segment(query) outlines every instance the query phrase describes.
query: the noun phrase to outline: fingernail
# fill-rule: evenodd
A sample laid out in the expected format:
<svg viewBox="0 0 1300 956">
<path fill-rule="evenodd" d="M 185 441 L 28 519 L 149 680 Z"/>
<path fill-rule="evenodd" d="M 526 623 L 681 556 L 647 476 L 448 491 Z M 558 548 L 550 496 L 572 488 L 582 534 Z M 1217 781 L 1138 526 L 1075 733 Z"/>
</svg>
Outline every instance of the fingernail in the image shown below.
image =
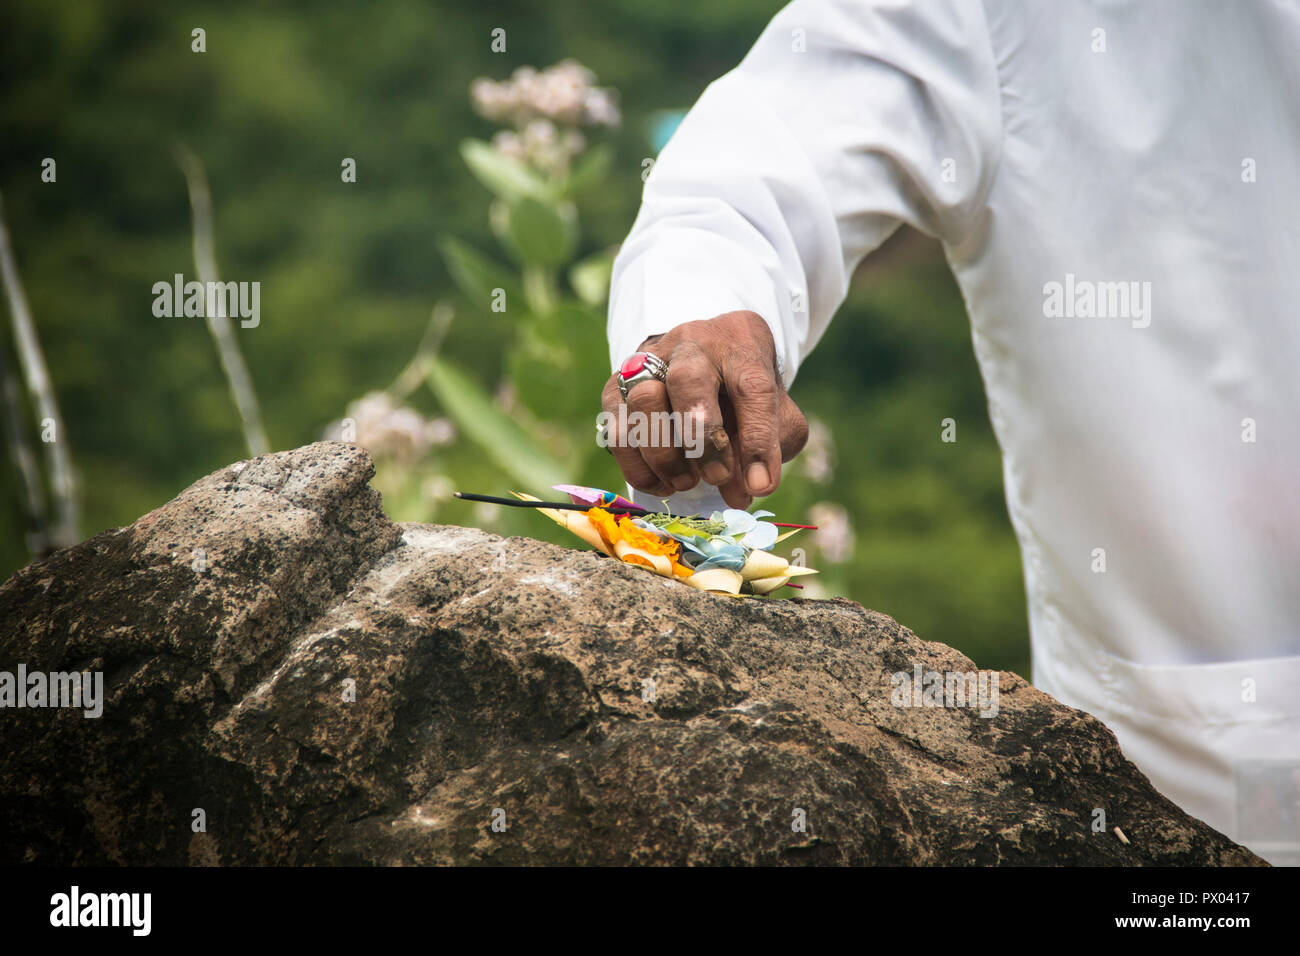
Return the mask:
<svg viewBox="0 0 1300 956">
<path fill-rule="evenodd" d="M 746 475 L 747 486 L 752 494 L 758 489 L 765 489 L 768 485 L 770 481 L 770 474 L 766 466 L 761 462 L 755 462 L 749 466 Z"/>
<path fill-rule="evenodd" d="M 718 485 L 724 482 L 728 479 L 730 472 L 726 465 L 719 461 L 714 461 L 704 466 L 703 470 L 703 474 L 706 480 L 711 484 Z"/>
</svg>

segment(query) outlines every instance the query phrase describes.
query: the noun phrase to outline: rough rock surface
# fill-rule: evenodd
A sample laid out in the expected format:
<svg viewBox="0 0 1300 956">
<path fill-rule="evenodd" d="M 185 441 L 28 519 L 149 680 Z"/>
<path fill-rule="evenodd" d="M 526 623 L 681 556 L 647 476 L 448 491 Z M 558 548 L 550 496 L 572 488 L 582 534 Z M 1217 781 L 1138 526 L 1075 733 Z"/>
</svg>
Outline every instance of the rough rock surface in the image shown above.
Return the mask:
<svg viewBox="0 0 1300 956">
<path fill-rule="evenodd" d="M 0 670 L 104 671 L 107 701 L 98 720 L 67 709 L 0 710 L 0 863 L 209 864 L 644 863 L 689 864 L 1256 864 L 1259 859 L 1161 797 L 1123 756 L 1105 726 L 1003 672 L 996 718 L 969 708 L 903 708 L 890 703 L 894 672 L 976 670 L 970 660 L 850 601 L 736 600 L 708 595 L 591 553 L 455 527 L 393 524 L 383 513 L 366 453 L 343 443 L 322 443 L 223 468 L 127 528 L 112 530 L 22 570 L 0 589 Z M 1106 830 L 1092 832 L 1094 808 L 1105 809 Z M 195 809 L 204 811 L 207 832 L 195 832 Z"/>
</svg>

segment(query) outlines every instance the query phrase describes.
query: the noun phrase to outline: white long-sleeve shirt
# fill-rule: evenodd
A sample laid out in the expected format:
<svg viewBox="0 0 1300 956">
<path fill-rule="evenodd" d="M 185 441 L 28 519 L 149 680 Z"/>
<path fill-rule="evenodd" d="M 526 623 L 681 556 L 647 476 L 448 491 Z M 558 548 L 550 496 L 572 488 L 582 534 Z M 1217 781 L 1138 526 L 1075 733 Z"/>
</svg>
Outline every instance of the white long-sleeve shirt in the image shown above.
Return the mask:
<svg viewBox="0 0 1300 956">
<path fill-rule="evenodd" d="M 796 0 L 775 18 L 739 67 L 709 86 L 657 160 L 645 186 L 642 209 L 615 265 L 609 320 L 611 360 L 616 364 L 651 334 L 736 309 L 751 309 L 769 321 L 789 380 L 828 327 L 857 263 L 903 222 L 940 239 L 965 298 L 993 425 L 1003 453 L 1006 502 L 1024 557 L 1036 685 L 1110 724 L 1128 755 L 1176 803 L 1277 861 L 1300 858 L 1300 456 L 1300 4 L 1262 0 Z M 701 489 L 675 502 L 699 508 Z"/>
</svg>

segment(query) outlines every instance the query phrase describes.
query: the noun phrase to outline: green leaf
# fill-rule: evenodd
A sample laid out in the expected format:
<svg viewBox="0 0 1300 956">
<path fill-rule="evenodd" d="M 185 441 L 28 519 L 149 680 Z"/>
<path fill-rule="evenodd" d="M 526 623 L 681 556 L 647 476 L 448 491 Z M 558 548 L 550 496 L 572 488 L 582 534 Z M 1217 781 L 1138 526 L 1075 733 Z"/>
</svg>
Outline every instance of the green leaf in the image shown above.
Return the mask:
<svg viewBox="0 0 1300 956">
<path fill-rule="evenodd" d="M 512 245 L 523 262 L 530 265 L 559 266 L 571 260 L 577 242 L 576 213 L 570 203 L 559 205 L 526 197 L 511 203 L 509 213 L 509 237 Z"/>
<path fill-rule="evenodd" d="M 543 179 L 521 162 L 500 153 L 488 143 L 480 140 L 468 139 L 461 142 L 460 152 L 471 172 L 481 183 L 498 195 L 510 199 L 526 197 L 545 199 L 551 196 L 552 190 Z"/>
<path fill-rule="evenodd" d="M 565 194 L 572 196 L 598 184 L 605 179 L 613 159 L 614 152 L 608 144 L 600 144 L 585 153 L 574 166 L 565 187 Z"/>
<path fill-rule="evenodd" d="M 567 301 L 546 315 L 531 315 L 517 325 L 518 338 L 507 357 L 507 371 L 522 403 L 541 419 L 580 426 L 581 441 L 595 443 L 590 425 L 601 408 L 600 393 L 609 375 L 603 316 L 588 308 Z"/>
<path fill-rule="evenodd" d="M 607 300 L 612 273 L 613 263 L 617 248 L 615 247 L 594 254 L 578 262 L 570 269 L 569 276 L 570 284 L 579 298 L 588 306 L 597 307 L 603 306 Z"/>
<path fill-rule="evenodd" d="M 522 288 L 512 273 L 467 244 L 453 237 L 445 237 L 440 243 L 440 249 L 453 280 L 472 305 L 487 310 L 491 309 L 497 289 L 505 289 L 507 309 L 513 304 L 523 302 Z"/>
<path fill-rule="evenodd" d="M 459 369 L 439 357 L 428 359 L 427 378 L 429 385 L 445 412 L 453 418 L 464 434 L 486 453 L 489 458 L 526 489 L 546 488 L 566 480 L 564 470 L 524 428 L 495 405 L 486 391 L 474 380 Z"/>
</svg>

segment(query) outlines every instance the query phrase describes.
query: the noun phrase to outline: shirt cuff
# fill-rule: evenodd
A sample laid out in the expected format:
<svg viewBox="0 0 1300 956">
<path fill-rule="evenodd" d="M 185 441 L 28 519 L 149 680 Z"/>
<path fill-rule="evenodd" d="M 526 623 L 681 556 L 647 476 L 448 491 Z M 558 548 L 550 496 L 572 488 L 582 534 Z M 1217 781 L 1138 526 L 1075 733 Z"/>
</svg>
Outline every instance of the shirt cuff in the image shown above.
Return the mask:
<svg viewBox="0 0 1300 956">
<path fill-rule="evenodd" d="M 721 237 L 698 230 L 674 230 L 671 235 L 655 234 L 653 247 L 640 252 L 622 253 L 615 267 L 607 330 L 613 370 L 649 336 L 664 333 L 688 321 L 711 318 L 731 311 L 750 310 L 762 317 L 771 329 L 787 385 L 793 377 L 800 357 L 784 331 L 792 305 L 790 294 L 778 295 L 771 276 L 753 258 Z"/>
</svg>

